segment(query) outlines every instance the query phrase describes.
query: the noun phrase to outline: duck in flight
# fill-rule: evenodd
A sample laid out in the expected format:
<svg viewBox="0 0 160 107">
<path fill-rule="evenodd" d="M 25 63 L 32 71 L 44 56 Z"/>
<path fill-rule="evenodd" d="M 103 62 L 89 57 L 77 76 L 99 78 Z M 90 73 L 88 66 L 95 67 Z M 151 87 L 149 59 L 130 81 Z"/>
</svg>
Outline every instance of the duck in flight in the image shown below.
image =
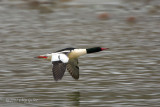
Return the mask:
<svg viewBox="0 0 160 107">
<path fill-rule="evenodd" d="M 53 65 L 52 69 L 53 75 L 55 81 L 61 80 L 66 70 L 67 67 L 67 70 L 73 78 L 77 80 L 78 78 L 79 80 L 79 74 L 78 57 L 86 54 L 88 54 L 98 52 L 105 50 L 109 49 L 108 48 L 94 47 L 92 48 L 84 49 L 68 48 L 63 49 L 59 50 L 58 51 L 54 53 L 46 54 L 38 56 L 37 57 L 37 58 L 41 58 L 46 59 L 51 61 Z"/>
</svg>

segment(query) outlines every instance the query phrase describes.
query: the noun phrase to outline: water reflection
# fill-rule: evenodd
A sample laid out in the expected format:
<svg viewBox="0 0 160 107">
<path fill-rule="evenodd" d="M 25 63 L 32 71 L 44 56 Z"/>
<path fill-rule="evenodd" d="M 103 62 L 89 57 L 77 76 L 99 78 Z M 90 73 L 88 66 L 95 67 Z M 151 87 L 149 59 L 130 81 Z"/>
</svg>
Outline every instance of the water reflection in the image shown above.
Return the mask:
<svg viewBox="0 0 160 107">
<path fill-rule="evenodd" d="M 70 93 L 67 95 L 67 96 L 69 100 L 69 102 L 73 103 L 70 105 L 74 107 L 79 107 L 80 103 L 80 92 L 78 91 Z"/>
</svg>

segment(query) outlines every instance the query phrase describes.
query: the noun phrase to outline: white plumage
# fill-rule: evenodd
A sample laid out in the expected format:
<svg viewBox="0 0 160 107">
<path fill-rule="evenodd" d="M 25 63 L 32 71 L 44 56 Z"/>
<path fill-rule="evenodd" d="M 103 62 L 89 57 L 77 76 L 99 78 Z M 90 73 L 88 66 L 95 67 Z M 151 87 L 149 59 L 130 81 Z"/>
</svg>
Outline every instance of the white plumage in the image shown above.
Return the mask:
<svg viewBox="0 0 160 107">
<path fill-rule="evenodd" d="M 52 55 L 51 62 L 60 61 L 62 61 L 64 63 L 68 63 L 69 59 L 65 54 L 59 53 L 52 53 Z"/>
</svg>

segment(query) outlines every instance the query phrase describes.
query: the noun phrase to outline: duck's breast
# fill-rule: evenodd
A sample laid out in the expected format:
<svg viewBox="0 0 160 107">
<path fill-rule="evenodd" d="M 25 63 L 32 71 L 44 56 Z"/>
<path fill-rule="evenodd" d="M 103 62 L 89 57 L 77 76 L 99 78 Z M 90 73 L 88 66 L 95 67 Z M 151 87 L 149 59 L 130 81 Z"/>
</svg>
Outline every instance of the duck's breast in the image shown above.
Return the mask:
<svg viewBox="0 0 160 107">
<path fill-rule="evenodd" d="M 86 49 L 75 49 L 71 51 L 68 56 L 70 58 L 76 58 L 83 55 L 87 54 L 87 53 Z"/>
</svg>

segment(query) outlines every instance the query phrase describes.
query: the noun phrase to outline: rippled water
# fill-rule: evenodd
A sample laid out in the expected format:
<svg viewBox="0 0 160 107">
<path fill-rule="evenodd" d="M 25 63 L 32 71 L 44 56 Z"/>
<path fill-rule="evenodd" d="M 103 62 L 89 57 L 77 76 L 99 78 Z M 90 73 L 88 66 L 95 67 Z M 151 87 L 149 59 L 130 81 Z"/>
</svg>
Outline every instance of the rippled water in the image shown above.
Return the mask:
<svg viewBox="0 0 160 107">
<path fill-rule="evenodd" d="M 6 107 L 15 107 L 19 106 L 24 107 L 34 107 L 39 106 L 44 107 L 48 106 L 57 107 L 136 107 L 158 107 L 160 104 L 160 53 L 160 29 L 160 13 L 157 6 L 152 2 L 148 4 L 143 3 L 143 7 L 137 7 L 141 5 L 135 5 L 136 9 L 132 7 L 130 2 L 113 1 L 111 2 L 103 0 L 98 4 L 97 2 L 93 3 L 89 2 L 89 1 L 85 4 L 84 0 L 73 1 L 63 5 L 61 4 L 57 7 L 47 8 L 43 6 L 42 10 L 48 9 L 42 12 L 40 8 L 30 8 L 26 2 L 22 1 L 11 2 L 2 0 L 0 3 L 0 55 L 0 105 Z M 34 59 L 33 57 L 38 55 L 56 51 L 63 48 L 69 47 L 86 48 L 93 47 L 98 46 L 110 48 L 110 50 L 98 53 L 86 55 L 79 58 L 80 72 L 80 79 L 76 81 L 66 72 L 64 77 L 61 81 L 55 82 L 53 79 L 51 70 L 52 66 L 50 62 Z M 98 15 L 106 11 L 109 15 L 109 19 L 105 20 L 98 19 Z M 127 22 L 127 17 L 134 16 L 137 20 L 133 22 Z M 51 12 L 47 10 L 51 8 Z"/>
</svg>

